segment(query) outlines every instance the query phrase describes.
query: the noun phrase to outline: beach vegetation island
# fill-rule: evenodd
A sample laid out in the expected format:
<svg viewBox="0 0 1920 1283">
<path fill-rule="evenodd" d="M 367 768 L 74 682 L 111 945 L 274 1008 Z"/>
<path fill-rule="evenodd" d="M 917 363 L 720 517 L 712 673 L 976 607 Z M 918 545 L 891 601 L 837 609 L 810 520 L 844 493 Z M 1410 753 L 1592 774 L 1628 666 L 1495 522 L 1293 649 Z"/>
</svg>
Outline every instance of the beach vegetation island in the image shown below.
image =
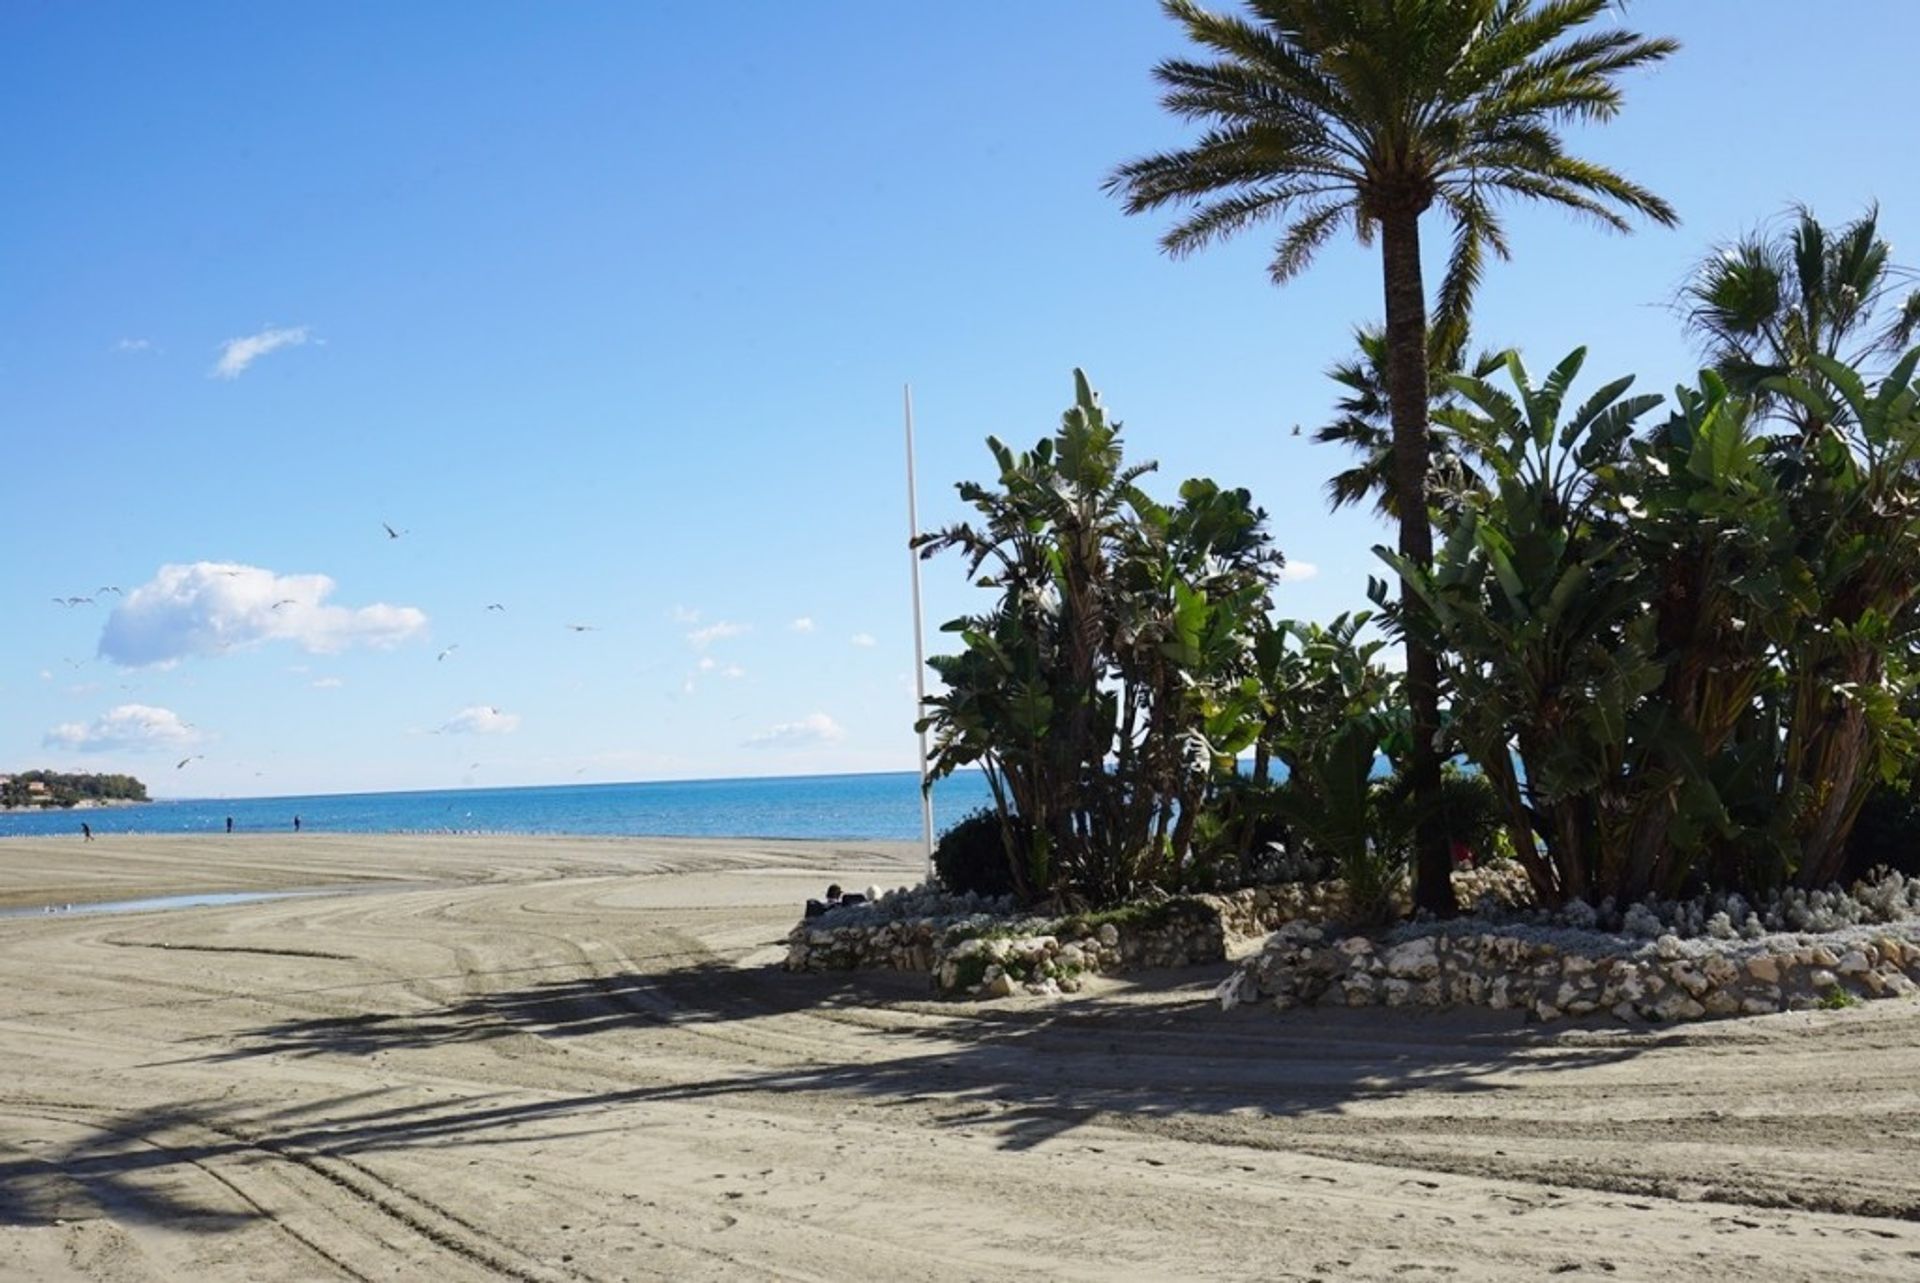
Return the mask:
<svg viewBox="0 0 1920 1283">
<path fill-rule="evenodd" d="M 1670 225 L 1672 208 L 1623 176 L 1565 153 L 1555 129 L 1616 114 L 1622 73 L 1661 61 L 1677 46 L 1595 21 L 1604 2 L 1334 6 L 1263 0 L 1236 17 L 1173 0 L 1164 6 L 1213 61 L 1167 60 L 1157 70 L 1169 112 L 1208 127 L 1195 146 L 1123 164 L 1107 184 L 1131 212 L 1183 208 L 1161 246 L 1176 257 L 1268 220 L 1282 224 L 1270 275 L 1283 284 L 1341 227 L 1381 246 L 1387 324 L 1355 330 L 1356 356 L 1334 367 L 1338 417 L 1315 435 L 1360 455 L 1327 483 L 1333 506 L 1370 502 L 1398 528 L 1364 610 L 1321 623 L 1275 617 L 1285 560 L 1248 491 L 1197 478 L 1158 500 L 1082 370 L 1058 431 L 1022 452 L 989 438 L 997 479 L 957 487 L 975 516 L 916 540 L 922 557 L 955 550 L 991 605 L 945 625 L 962 649 L 929 661 L 945 686 L 924 704 L 929 783 L 964 768 L 984 772 L 994 804 L 944 834 L 934 860 L 944 886 L 863 908 L 889 966 L 907 958 L 974 993 L 1141 957 L 1213 957 L 1235 933 L 1279 931 L 1262 969 L 1231 981 L 1222 998 L 1483 1001 L 1503 970 L 1553 976 L 1533 991 L 1501 982 L 1497 1004 L 1675 1019 L 1914 992 L 1920 817 L 1920 379 L 1920 294 L 1879 233 L 1877 209 L 1830 228 L 1807 207 L 1703 257 L 1674 301 L 1704 367 L 1669 395 L 1639 390 L 1632 374 L 1592 382 L 1580 347 L 1537 376 L 1515 347 L 1468 354 L 1471 303 L 1488 254 L 1506 256 L 1496 198 L 1545 200 L 1623 230 L 1631 213 Z M 1430 318 L 1418 252 L 1421 216 L 1437 208 L 1452 229 L 1451 256 Z M 1382 988 L 1372 939 L 1455 963 L 1475 983 L 1446 986 L 1423 963 Z M 1779 934 L 1868 930 L 1817 948 L 1764 944 Z M 846 950 L 831 916 L 795 945 Z M 1142 944 L 1117 937 L 1173 923 L 1186 934 Z M 911 911 L 937 919 L 930 931 L 887 926 Z M 1618 974 L 1589 994 L 1572 978 Z"/>
<path fill-rule="evenodd" d="M 146 785 L 131 775 L 112 773 L 74 773 L 35 769 L 0 777 L 0 808 L 13 809 L 61 808 L 149 801 Z"/>
</svg>

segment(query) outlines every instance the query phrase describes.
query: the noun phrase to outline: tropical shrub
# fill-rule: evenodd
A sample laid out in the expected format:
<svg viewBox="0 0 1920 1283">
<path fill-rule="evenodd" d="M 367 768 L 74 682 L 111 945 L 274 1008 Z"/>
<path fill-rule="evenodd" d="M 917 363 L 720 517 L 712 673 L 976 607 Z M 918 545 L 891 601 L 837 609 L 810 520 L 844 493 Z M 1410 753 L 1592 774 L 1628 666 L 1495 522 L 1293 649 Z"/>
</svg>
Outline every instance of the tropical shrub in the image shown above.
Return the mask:
<svg viewBox="0 0 1920 1283">
<path fill-rule="evenodd" d="M 993 810 L 982 808 L 966 816 L 942 833 L 936 845 L 933 858 L 937 878 L 941 886 L 951 893 L 999 897 L 1013 894 L 1015 890 L 1011 861 L 1001 817 Z"/>
<path fill-rule="evenodd" d="M 920 538 L 922 554 L 960 550 L 975 583 L 997 594 L 990 610 L 947 623 L 964 650 L 930 660 L 946 689 L 928 700 L 920 726 L 933 732 L 932 779 L 969 765 L 984 770 L 1003 829 L 1020 895 L 1114 904 L 1149 884 L 1178 884 L 1191 858 L 1194 831 L 1209 789 L 1253 742 L 1262 724 L 1259 684 L 1250 669 L 1254 621 L 1265 617 L 1281 558 L 1247 492 L 1189 480 L 1172 507 L 1155 502 L 1137 484 L 1153 465 L 1126 465 L 1120 435 L 1082 373 L 1075 371 L 1075 399 L 1055 435 L 1020 453 L 990 438 L 999 484 L 957 487 L 978 518 Z"/>
<path fill-rule="evenodd" d="M 1848 839 L 1846 861 L 1842 876 L 1843 883 L 1864 878 L 1877 868 L 1886 868 L 1912 878 L 1920 875 L 1920 798 L 1909 784 L 1879 784 L 1867 795 Z"/>
<path fill-rule="evenodd" d="M 1389 609 L 1393 626 L 1419 630 L 1447 656 L 1453 731 L 1498 794 L 1509 838 L 1543 903 L 1678 894 L 1702 877 L 1734 889 L 1825 884 L 1842 871 L 1847 833 L 1875 779 L 1897 773 L 1913 753 L 1914 726 L 1901 707 L 1913 686 L 1915 636 L 1920 633 L 1920 495 L 1911 474 L 1920 432 L 1912 353 L 1875 389 L 1826 356 L 1810 358 L 1815 380 L 1781 380 L 1772 390 L 1817 417 L 1817 430 L 1782 439 L 1715 373 L 1679 391 L 1666 422 L 1642 437 L 1633 429 L 1661 398 L 1627 396 L 1630 378 L 1606 384 L 1563 421 L 1561 407 L 1585 355 L 1574 352 L 1536 389 L 1516 356 L 1506 362 L 1516 396 L 1475 378 L 1455 380 L 1470 408 L 1444 412 L 1491 482 L 1440 518 L 1445 541 L 1430 571 L 1381 549 L 1415 594 L 1412 607 Z"/>
</svg>

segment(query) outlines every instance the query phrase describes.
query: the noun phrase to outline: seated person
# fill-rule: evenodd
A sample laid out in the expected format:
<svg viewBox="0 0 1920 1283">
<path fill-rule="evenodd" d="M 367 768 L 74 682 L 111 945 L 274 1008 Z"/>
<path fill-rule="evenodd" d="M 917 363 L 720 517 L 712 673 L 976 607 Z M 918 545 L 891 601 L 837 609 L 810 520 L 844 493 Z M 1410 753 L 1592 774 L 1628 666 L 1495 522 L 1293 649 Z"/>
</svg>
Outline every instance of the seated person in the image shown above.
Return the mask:
<svg viewBox="0 0 1920 1283">
<path fill-rule="evenodd" d="M 823 899 L 809 899 L 806 903 L 805 918 L 813 918 L 837 908 L 859 905 L 867 902 L 867 897 L 859 894 L 844 893 L 838 883 L 829 884 Z"/>
</svg>

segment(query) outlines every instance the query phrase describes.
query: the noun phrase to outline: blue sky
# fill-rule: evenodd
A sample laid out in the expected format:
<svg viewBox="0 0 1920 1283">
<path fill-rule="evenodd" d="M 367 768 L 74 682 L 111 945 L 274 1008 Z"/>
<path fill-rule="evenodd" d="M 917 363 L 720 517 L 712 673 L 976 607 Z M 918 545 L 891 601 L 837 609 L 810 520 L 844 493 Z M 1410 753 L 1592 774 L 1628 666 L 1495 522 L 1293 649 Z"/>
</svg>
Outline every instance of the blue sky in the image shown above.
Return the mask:
<svg viewBox="0 0 1920 1283">
<path fill-rule="evenodd" d="M 1181 44 L 1147 0 L 931 6 L 866 1 L 807 5 L 8 6 L 0 15 L 0 162 L 10 179 L 0 209 L 0 609 L 0 771 L 34 765 L 135 771 L 170 796 L 910 769 L 914 758 L 899 394 L 911 379 L 919 412 L 923 521 L 957 516 L 952 482 L 986 475 L 985 433 L 1025 444 L 1051 429 L 1083 365 L 1169 491 L 1190 474 L 1252 488 L 1300 576 L 1281 593 L 1287 613 L 1320 617 L 1360 605 L 1380 531 L 1365 514 L 1326 512 L 1320 485 L 1345 459 L 1287 430 L 1323 420 L 1349 327 L 1379 314 L 1378 262 L 1346 243 L 1283 291 L 1266 283 L 1261 236 L 1174 264 L 1155 251 L 1161 220 L 1123 217 L 1098 184 L 1113 164 L 1188 135 L 1159 111 L 1148 69 Z M 1844 27 L 1797 0 L 1644 0 L 1626 16 L 1687 46 L 1666 67 L 1631 79 L 1624 118 L 1577 143 L 1672 199 L 1684 225 L 1620 238 L 1547 211 L 1511 211 L 1515 263 L 1494 267 L 1481 298 L 1479 333 L 1545 363 L 1584 341 L 1593 377 L 1631 371 L 1663 390 L 1693 365 L 1668 301 L 1695 257 L 1797 199 L 1838 220 L 1877 198 L 1897 254 L 1918 241 L 1920 190 L 1903 110 L 1920 9 L 1897 0 L 1848 5 Z M 930 625 L 975 604 L 954 560 L 926 568 Z"/>
</svg>

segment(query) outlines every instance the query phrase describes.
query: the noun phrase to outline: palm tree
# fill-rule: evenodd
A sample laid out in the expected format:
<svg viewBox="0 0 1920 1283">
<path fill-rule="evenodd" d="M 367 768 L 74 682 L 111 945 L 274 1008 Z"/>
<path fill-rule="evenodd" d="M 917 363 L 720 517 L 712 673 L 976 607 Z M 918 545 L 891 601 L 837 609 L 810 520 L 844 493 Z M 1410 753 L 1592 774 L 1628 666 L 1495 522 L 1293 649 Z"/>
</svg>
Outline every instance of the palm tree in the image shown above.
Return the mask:
<svg viewBox="0 0 1920 1283">
<path fill-rule="evenodd" d="M 1345 392 L 1336 403 L 1337 418 L 1316 430 L 1313 437 L 1317 443 L 1342 445 L 1360 453 L 1362 460 L 1330 477 L 1326 485 L 1330 505 L 1334 510 L 1371 499 L 1378 514 L 1393 519 L 1398 511 L 1392 484 L 1392 434 L 1387 383 L 1387 353 L 1383 328 L 1371 325 L 1354 330 L 1355 354 L 1334 365 L 1327 373 Z M 1427 485 L 1429 496 L 1456 495 L 1479 484 L 1480 477 L 1467 446 L 1436 421 L 1428 425 L 1430 462 Z M 1456 398 L 1447 379 L 1462 373 L 1481 380 L 1502 367 L 1506 352 L 1482 351 L 1469 366 L 1463 366 L 1464 345 L 1456 342 L 1428 353 L 1431 384 L 1430 412 L 1452 404 Z M 1432 337 L 1443 337 L 1443 331 L 1434 330 Z M 1464 340 L 1464 332 L 1453 333 Z"/>
<path fill-rule="evenodd" d="M 1155 70 L 1168 111 L 1208 128 L 1192 147 L 1138 158 L 1116 169 L 1106 184 L 1132 214 L 1176 204 L 1188 210 L 1160 244 L 1178 257 L 1265 221 L 1283 225 L 1269 270 L 1276 284 L 1296 276 L 1343 226 L 1382 251 L 1385 333 L 1399 552 L 1417 566 L 1431 563 L 1432 536 L 1427 514 L 1428 319 L 1420 252 L 1420 217 L 1437 205 L 1452 228 L 1452 254 L 1437 299 L 1435 329 L 1462 331 L 1488 250 L 1504 258 L 1508 247 L 1495 203 L 1504 196 L 1542 200 L 1625 230 L 1624 210 L 1670 225 L 1676 216 L 1664 200 L 1607 168 L 1567 154 L 1556 129 L 1567 123 L 1608 121 L 1620 108 L 1619 75 L 1668 57 L 1678 44 L 1620 29 L 1582 32 L 1610 0 L 1247 0 L 1250 18 L 1209 13 L 1192 0 L 1163 0 L 1163 7 L 1214 60 L 1167 59 Z M 1421 817 L 1416 866 L 1416 904 L 1440 914 L 1452 913 L 1449 852 L 1438 814 L 1438 666 L 1429 648 L 1409 634 L 1406 673 L 1414 742 L 1409 773 Z"/>
<path fill-rule="evenodd" d="M 1804 433 L 1819 425 L 1812 411 L 1797 401 L 1774 394 L 1765 384 L 1777 378 L 1815 378 L 1813 357 L 1824 356 L 1857 368 L 1903 353 L 1920 327 L 1920 292 L 1912 272 L 1892 264 L 1889 244 L 1878 235 L 1877 208 L 1836 229 L 1823 227 L 1806 206 L 1794 206 L 1785 231 L 1759 230 L 1714 251 L 1698 265 L 1680 300 L 1689 326 L 1701 340 L 1705 353 L 1736 393 L 1752 396 L 1788 417 Z M 1892 315 L 1881 319 L 1888 304 Z"/>
</svg>

